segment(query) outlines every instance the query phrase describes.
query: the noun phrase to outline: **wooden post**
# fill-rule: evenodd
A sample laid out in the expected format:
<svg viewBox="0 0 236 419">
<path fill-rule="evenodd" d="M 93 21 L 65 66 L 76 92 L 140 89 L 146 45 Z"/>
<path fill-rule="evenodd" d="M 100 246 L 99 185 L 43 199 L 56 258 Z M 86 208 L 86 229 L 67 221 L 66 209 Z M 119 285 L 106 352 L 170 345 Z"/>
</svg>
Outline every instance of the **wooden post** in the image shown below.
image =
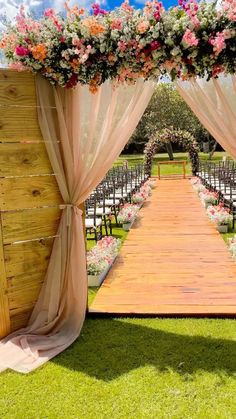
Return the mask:
<svg viewBox="0 0 236 419">
<path fill-rule="evenodd" d="M 2 230 L 1 213 L 0 215 L 0 338 L 2 338 L 10 333 L 11 329 L 10 324 L 10 318 L 8 301 L 7 292 L 7 283 L 5 267 L 4 256 L 4 252 L 2 234 Z"/>
<path fill-rule="evenodd" d="M 186 162 L 184 162 L 183 167 L 183 177 L 185 180 L 186 176 Z"/>
<path fill-rule="evenodd" d="M 160 181 L 160 164 L 158 162 L 158 177 Z"/>
</svg>

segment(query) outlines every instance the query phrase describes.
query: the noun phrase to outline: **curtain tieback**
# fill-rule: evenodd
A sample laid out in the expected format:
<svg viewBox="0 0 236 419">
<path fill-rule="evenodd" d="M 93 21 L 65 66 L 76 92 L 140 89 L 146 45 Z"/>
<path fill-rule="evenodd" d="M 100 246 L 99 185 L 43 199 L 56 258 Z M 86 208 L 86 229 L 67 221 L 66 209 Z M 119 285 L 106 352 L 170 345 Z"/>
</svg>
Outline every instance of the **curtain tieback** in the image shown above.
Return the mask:
<svg viewBox="0 0 236 419">
<path fill-rule="evenodd" d="M 72 210 L 74 210 L 74 211 L 78 216 L 82 216 L 83 213 L 81 209 L 75 204 L 66 203 L 64 204 L 59 205 L 59 208 L 63 210 L 66 210 L 67 226 L 69 227 L 71 226 L 72 214 Z"/>
</svg>

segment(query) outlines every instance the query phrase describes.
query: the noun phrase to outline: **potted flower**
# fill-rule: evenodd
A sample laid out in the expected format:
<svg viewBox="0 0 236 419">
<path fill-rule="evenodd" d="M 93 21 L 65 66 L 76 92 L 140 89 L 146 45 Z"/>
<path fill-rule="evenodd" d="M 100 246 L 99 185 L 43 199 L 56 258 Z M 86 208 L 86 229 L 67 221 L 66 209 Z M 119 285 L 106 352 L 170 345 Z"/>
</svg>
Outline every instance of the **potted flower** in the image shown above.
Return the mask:
<svg viewBox="0 0 236 419">
<path fill-rule="evenodd" d="M 106 236 L 99 241 L 87 254 L 87 265 L 88 281 L 88 285 L 92 287 L 95 286 L 100 286 L 104 280 L 116 257 L 119 251 L 121 244 L 120 240 L 110 236 Z"/>
<path fill-rule="evenodd" d="M 87 264 L 88 282 L 88 286 L 92 287 L 99 286 L 100 286 L 109 270 L 109 265 L 108 261 L 103 259 L 98 255 L 88 255 L 87 258 Z"/>
<path fill-rule="evenodd" d="M 191 179 L 190 182 L 192 185 L 194 190 L 200 194 L 202 192 L 203 192 L 207 191 L 206 187 L 203 185 L 201 181 L 198 177 L 195 177 Z"/>
<path fill-rule="evenodd" d="M 142 192 L 136 192 L 136 193 L 132 195 L 131 200 L 131 201 L 133 204 L 137 204 L 140 208 L 142 206 L 146 198 L 146 195 Z"/>
<path fill-rule="evenodd" d="M 147 180 L 144 184 L 144 186 L 148 185 L 151 189 L 154 189 L 156 186 L 156 181 L 154 179 L 151 179 Z"/>
<path fill-rule="evenodd" d="M 229 249 L 232 254 L 233 258 L 236 259 L 236 235 L 233 235 L 235 236 L 228 239 Z"/>
<path fill-rule="evenodd" d="M 152 191 L 151 187 L 147 184 L 145 183 L 140 189 L 140 193 L 144 195 L 145 196 L 145 200 L 146 199 L 150 196 L 152 195 Z"/>
<path fill-rule="evenodd" d="M 119 213 L 117 218 L 119 223 L 123 224 L 123 228 L 125 231 L 129 231 L 137 215 L 139 208 L 137 205 L 127 204 L 125 204 L 121 209 Z"/>
<path fill-rule="evenodd" d="M 222 205 L 217 205 L 219 206 L 209 206 L 207 209 L 207 213 L 211 221 L 215 223 L 217 226 L 217 230 L 221 233 L 227 233 L 229 224 L 231 223 L 233 218 L 231 214 L 229 212 L 230 210 Z"/>
<path fill-rule="evenodd" d="M 215 205 L 217 204 L 218 200 L 218 193 L 212 191 L 206 190 L 202 192 L 199 195 L 202 202 L 205 206 L 205 208 L 208 208 L 208 206 Z"/>
</svg>

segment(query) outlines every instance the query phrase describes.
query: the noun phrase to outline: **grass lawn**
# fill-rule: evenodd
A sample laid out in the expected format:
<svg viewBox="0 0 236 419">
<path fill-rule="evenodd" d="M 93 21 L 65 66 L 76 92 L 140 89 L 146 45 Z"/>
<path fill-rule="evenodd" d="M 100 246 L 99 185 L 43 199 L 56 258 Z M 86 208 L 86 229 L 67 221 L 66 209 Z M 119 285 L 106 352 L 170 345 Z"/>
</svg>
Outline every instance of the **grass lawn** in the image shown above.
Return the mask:
<svg viewBox="0 0 236 419">
<path fill-rule="evenodd" d="M 0 374 L 0 419 L 73 419 L 77 418 L 96 419 L 211 419 L 236 419 L 236 342 L 235 338 L 236 324 L 235 320 L 211 319 L 159 319 L 155 318 L 129 319 L 103 318 L 105 319 L 87 319 L 79 339 L 66 351 L 30 375 L 23 375 L 9 371 Z M 117 228 L 114 233 L 123 240 L 126 233 Z M 89 297 L 91 303 L 96 293 L 96 289 L 91 289 Z M 139 156 L 132 156 L 128 159 L 134 163 L 140 160 Z M 215 159 L 220 159 L 223 154 L 215 153 Z M 181 160 L 187 154 L 176 157 Z M 154 164 L 154 175 L 157 168 Z M 94 244 L 90 241 L 89 248 Z"/>
</svg>

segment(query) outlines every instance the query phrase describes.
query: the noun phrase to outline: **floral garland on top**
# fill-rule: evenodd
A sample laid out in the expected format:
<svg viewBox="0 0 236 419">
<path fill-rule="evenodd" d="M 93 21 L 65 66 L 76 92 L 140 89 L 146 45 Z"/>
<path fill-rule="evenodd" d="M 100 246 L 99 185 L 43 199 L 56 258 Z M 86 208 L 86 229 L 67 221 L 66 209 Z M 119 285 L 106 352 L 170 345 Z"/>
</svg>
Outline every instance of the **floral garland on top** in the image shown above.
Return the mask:
<svg viewBox="0 0 236 419">
<path fill-rule="evenodd" d="M 166 11 L 158 0 L 148 1 L 143 10 L 135 10 L 126 0 L 120 7 L 108 12 L 100 8 L 98 4 L 93 5 L 93 13 L 89 14 L 75 6 L 70 8 L 67 0 L 65 5 L 67 10 L 66 18 L 51 9 L 47 9 L 38 21 L 25 14 L 23 5 L 14 24 L 9 24 L 0 39 L 0 46 L 3 50 L 11 68 L 19 70 L 29 70 L 43 75 L 52 83 L 69 88 L 74 87 L 77 83 L 88 84 L 92 92 L 96 92 L 98 86 L 108 79 L 113 80 L 115 84 L 127 82 L 134 83 L 138 78 L 155 79 L 162 74 L 170 74 L 172 81 L 176 78 L 187 79 L 194 76 L 206 76 L 210 79 L 223 72 L 234 74 L 236 70 L 236 0 L 223 0 L 221 6 L 217 7 L 215 3 L 202 2 L 198 4 L 196 0 L 179 0 L 179 5 Z"/>
</svg>

